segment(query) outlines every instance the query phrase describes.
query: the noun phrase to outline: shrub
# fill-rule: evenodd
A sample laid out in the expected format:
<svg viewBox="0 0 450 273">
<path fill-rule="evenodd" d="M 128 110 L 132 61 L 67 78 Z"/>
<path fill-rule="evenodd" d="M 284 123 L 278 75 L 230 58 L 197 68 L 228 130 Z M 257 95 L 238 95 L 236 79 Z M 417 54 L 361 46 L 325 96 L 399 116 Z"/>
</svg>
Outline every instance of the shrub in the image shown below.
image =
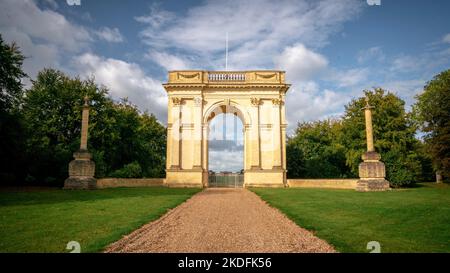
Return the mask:
<svg viewBox="0 0 450 273">
<path fill-rule="evenodd" d="M 123 166 L 122 168 L 114 171 L 110 174 L 111 177 L 120 178 L 141 178 L 142 176 L 142 171 L 141 167 L 138 162 L 135 161 L 133 162 Z"/>
</svg>

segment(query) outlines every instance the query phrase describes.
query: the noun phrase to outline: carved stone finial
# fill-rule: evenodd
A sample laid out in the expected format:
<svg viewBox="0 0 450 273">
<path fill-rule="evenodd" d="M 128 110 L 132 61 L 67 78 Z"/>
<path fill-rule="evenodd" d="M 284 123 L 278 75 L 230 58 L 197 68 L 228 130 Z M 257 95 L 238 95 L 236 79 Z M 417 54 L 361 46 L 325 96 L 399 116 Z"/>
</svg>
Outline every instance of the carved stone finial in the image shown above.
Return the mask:
<svg viewBox="0 0 450 273">
<path fill-rule="evenodd" d="M 84 106 L 87 107 L 89 106 L 89 97 L 86 95 L 84 98 Z"/>
</svg>

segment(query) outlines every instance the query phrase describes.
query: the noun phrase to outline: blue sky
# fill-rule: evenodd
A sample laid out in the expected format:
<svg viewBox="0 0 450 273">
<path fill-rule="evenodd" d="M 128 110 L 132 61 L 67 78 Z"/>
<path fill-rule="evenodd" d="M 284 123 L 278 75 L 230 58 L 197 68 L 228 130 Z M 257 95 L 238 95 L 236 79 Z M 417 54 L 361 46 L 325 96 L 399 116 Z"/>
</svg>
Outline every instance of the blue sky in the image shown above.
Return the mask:
<svg viewBox="0 0 450 273">
<path fill-rule="evenodd" d="M 402 97 L 409 107 L 414 101 L 414 97 L 435 74 L 450 67 L 450 1 L 381 0 L 381 6 L 369 6 L 365 0 L 281 1 L 159 1 L 81 0 L 81 5 L 68 5 L 67 0 L 0 0 L 0 33 L 7 42 L 16 41 L 28 58 L 24 63 L 25 71 L 33 78 L 43 67 L 54 67 L 73 75 L 84 77 L 94 76 L 98 82 L 107 86 L 114 98 L 127 97 L 141 109 L 151 111 L 165 124 L 167 99 L 161 84 L 166 81 L 167 69 L 202 69 L 219 70 L 224 68 L 225 32 L 230 34 L 229 66 L 233 69 L 284 69 L 292 86 L 287 98 L 287 116 L 291 132 L 298 121 L 319 119 L 342 114 L 345 103 L 362 94 L 362 90 L 377 86 L 386 88 Z M 238 169 L 239 162 L 232 166 L 224 164 L 223 168 Z M 236 154 L 229 150 L 227 158 L 236 158 Z"/>
</svg>

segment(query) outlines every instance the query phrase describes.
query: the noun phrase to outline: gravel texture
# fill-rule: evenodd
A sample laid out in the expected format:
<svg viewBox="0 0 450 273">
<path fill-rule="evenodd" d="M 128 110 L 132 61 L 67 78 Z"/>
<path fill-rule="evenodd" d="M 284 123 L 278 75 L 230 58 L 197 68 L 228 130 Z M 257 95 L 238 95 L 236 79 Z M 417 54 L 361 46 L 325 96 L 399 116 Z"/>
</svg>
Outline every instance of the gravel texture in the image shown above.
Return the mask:
<svg viewBox="0 0 450 273">
<path fill-rule="evenodd" d="M 195 195 L 157 220 L 149 223 L 106 248 L 105 252 L 197 252 L 201 253 L 220 252 L 226 253 L 231 252 L 264 252 L 268 253 L 281 252 L 335 252 L 334 248 L 324 241 L 314 236 L 311 232 L 299 227 L 282 213 L 268 205 L 255 194 L 245 189 L 209 188 Z"/>
</svg>

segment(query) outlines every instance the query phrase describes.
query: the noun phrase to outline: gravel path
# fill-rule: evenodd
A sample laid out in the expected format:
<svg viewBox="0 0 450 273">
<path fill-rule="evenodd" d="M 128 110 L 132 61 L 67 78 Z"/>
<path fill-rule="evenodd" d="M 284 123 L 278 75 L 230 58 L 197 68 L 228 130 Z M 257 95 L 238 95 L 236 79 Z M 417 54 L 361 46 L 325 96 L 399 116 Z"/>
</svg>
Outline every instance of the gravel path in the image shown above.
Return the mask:
<svg viewBox="0 0 450 273">
<path fill-rule="evenodd" d="M 324 241 L 316 237 L 310 232 L 298 226 L 277 210 L 269 206 L 255 194 L 245 189 L 229 189 L 209 188 L 195 195 L 187 201 L 170 211 L 158 220 L 151 222 L 107 247 L 106 252 L 199 252 L 203 253 L 216 252 L 335 252 L 334 248 Z"/>
</svg>

